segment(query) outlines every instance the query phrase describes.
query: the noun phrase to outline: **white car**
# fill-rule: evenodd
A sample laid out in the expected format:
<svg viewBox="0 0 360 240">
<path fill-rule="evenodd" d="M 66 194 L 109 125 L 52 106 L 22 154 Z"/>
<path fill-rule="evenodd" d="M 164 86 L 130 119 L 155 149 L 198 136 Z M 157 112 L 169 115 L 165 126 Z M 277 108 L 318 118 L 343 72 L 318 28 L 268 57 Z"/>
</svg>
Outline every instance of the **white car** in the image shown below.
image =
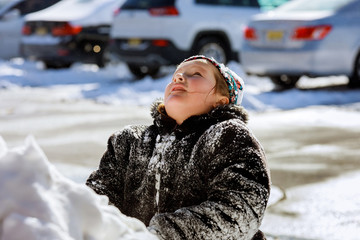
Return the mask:
<svg viewBox="0 0 360 240">
<path fill-rule="evenodd" d="M 26 14 L 44 9 L 59 1 L 60 0 L 48 0 L 44 1 L 40 0 L 13 0 L 5 3 L 0 10 L 0 58 L 5 59 L 9 59 L 20 56 L 20 48 L 21 34 L 22 28 L 24 21 L 24 17 Z"/>
<path fill-rule="evenodd" d="M 146 75 L 157 76 L 160 66 L 177 64 L 185 58 L 195 54 L 202 54 L 213 57 L 221 62 L 226 62 L 239 59 L 237 58 L 241 43 L 242 29 L 250 17 L 262 11 L 258 0 L 231 0 L 227 1 L 217 0 L 163 0 L 159 1 L 147 0 L 127 0 L 120 8 L 114 19 L 110 34 L 111 41 L 110 50 L 112 57 L 116 57 L 120 60 L 126 62 L 131 72 L 136 76 L 140 78 Z"/>
<path fill-rule="evenodd" d="M 46 67 L 51 68 L 59 68 L 68 67 L 74 62 L 97 63 L 100 67 L 104 65 L 103 53 L 108 43 L 109 37 L 110 26 L 112 22 L 114 12 L 119 5 L 124 1 L 122 0 L 62 0 L 62 1 L 42 11 L 27 15 L 23 30 L 22 45 L 22 53 L 24 57 L 30 58 L 44 62 Z"/>
</svg>

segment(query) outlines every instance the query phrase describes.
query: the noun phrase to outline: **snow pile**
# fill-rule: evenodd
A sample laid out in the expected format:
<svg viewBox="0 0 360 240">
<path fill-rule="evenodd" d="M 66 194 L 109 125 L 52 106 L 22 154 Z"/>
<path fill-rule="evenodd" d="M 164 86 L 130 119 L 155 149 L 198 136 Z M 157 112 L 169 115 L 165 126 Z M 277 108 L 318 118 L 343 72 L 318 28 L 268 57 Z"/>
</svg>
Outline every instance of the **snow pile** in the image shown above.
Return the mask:
<svg viewBox="0 0 360 240">
<path fill-rule="evenodd" d="M 24 146 L 8 149 L 3 139 L 0 136 L 0 239 L 4 240 L 11 239 L 25 239 L 29 240 L 50 239 L 68 240 L 83 239 L 93 240 L 102 239 L 110 240 L 114 239 L 158 239 L 148 231 L 144 224 L 136 219 L 125 216 L 115 207 L 108 205 L 108 197 L 96 195 L 89 187 L 75 183 L 61 175 L 47 159 L 45 155 L 32 137 L 28 137 Z"/>
</svg>

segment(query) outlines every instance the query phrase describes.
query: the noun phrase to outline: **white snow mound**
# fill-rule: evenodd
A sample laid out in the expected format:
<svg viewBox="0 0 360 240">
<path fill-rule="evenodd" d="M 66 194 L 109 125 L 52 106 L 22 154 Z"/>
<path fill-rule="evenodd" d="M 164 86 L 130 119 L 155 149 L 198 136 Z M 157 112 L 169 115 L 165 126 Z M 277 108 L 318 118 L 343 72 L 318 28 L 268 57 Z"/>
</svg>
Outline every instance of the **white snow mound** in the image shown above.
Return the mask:
<svg viewBox="0 0 360 240">
<path fill-rule="evenodd" d="M 104 239 L 108 240 L 123 239 L 158 239 L 150 233 L 142 222 L 136 219 L 124 215 L 115 207 L 108 204 L 108 197 L 98 195 L 91 189 L 86 186 L 74 182 L 60 174 L 57 170 L 47 159 L 45 155 L 32 136 L 27 138 L 24 146 L 9 149 L 0 135 L 0 239 L 5 240 L 43 240 L 47 239 L 58 240 L 97 240 Z"/>
</svg>

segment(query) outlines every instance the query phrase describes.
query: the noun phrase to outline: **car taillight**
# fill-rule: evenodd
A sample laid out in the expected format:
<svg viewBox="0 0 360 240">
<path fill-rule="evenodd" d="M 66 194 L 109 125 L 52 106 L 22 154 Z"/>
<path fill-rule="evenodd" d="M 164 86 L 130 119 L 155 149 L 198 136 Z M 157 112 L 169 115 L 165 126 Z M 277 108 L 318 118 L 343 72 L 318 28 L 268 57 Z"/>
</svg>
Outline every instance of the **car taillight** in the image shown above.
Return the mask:
<svg viewBox="0 0 360 240">
<path fill-rule="evenodd" d="M 249 27 L 245 27 L 244 32 L 244 38 L 247 40 L 252 41 L 257 40 L 256 30 L 253 28 Z"/>
<path fill-rule="evenodd" d="M 30 26 L 26 25 L 24 25 L 22 29 L 22 35 L 30 35 L 32 33 L 31 28 Z"/>
<path fill-rule="evenodd" d="M 303 26 L 296 28 L 292 37 L 293 40 L 308 40 L 306 41 L 315 40 L 320 40 L 326 37 L 331 30 L 333 28 L 329 25 L 320 25 L 318 26 Z"/>
<path fill-rule="evenodd" d="M 81 32 L 82 31 L 82 27 L 80 26 L 73 26 L 68 23 L 64 23 L 63 25 L 57 26 L 52 29 L 52 34 L 55 36 L 75 35 Z"/>
<path fill-rule="evenodd" d="M 68 56 L 70 53 L 71 52 L 67 49 L 58 49 L 57 52 L 58 56 Z"/>
<path fill-rule="evenodd" d="M 164 6 L 166 7 L 150 8 L 149 10 L 150 14 L 154 16 L 177 16 L 180 14 L 175 6 Z"/>
<path fill-rule="evenodd" d="M 152 45 L 159 47 L 165 47 L 169 45 L 169 41 L 167 40 L 160 39 L 156 40 L 152 40 Z"/>
<path fill-rule="evenodd" d="M 114 10 L 113 15 L 114 17 L 120 14 L 121 8 L 118 8 Z"/>
</svg>

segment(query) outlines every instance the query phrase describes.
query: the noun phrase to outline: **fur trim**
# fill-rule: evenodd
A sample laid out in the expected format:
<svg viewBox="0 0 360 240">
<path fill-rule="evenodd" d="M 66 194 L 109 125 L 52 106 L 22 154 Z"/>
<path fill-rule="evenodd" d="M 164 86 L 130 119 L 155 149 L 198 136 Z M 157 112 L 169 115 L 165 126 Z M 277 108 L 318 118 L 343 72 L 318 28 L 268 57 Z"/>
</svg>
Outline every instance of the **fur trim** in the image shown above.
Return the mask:
<svg viewBox="0 0 360 240">
<path fill-rule="evenodd" d="M 196 131 L 199 132 L 205 131 L 209 126 L 224 121 L 232 119 L 239 119 L 246 124 L 248 121 L 248 114 L 244 107 L 238 105 L 232 104 L 222 105 L 215 108 L 208 113 L 200 115 L 190 117 L 184 121 L 181 125 L 177 125 L 175 120 L 167 116 L 165 108 L 162 113 L 159 109 L 159 105 L 164 103 L 159 99 L 152 104 L 151 109 L 151 115 L 154 120 L 154 125 L 156 125 L 162 133 L 168 133 L 175 130 L 176 133 L 182 135 L 187 133 Z"/>
</svg>

